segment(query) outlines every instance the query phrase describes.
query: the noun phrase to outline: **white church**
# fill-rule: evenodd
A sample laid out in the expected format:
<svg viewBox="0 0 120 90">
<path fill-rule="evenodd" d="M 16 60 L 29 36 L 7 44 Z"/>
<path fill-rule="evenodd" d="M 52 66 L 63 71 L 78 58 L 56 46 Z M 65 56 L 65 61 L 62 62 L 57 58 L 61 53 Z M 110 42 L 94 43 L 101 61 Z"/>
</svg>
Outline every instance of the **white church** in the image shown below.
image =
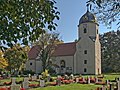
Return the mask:
<svg viewBox="0 0 120 90">
<path fill-rule="evenodd" d="M 58 44 L 57 47 L 54 52 L 53 58 L 55 59 L 53 63 L 57 65 L 57 67 L 54 67 L 56 73 L 65 73 L 82 74 L 95 74 L 93 75 L 101 74 L 101 45 L 99 39 L 99 25 L 96 18 L 94 14 L 93 14 L 87 10 L 87 12 L 80 18 L 78 26 L 78 41 L 76 42 L 72 42 L 68 43 Z M 42 63 L 36 59 L 39 53 L 37 50 L 38 47 L 37 46 L 33 46 L 29 52 L 28 55 L 29 59 L 27 63 L 26 64 L 26 70 L 31 70 L 37 73 L 43 72 L 42 71 Z"/>
</svg>

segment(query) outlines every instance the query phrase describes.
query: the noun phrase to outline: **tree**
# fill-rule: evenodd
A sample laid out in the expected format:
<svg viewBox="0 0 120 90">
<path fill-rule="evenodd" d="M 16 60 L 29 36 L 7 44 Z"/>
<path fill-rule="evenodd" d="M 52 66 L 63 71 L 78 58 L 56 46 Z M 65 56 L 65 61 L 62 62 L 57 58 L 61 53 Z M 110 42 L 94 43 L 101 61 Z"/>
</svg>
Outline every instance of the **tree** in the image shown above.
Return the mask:
<svg viewBox="0 0 120 90">
<path fill-rule="evenodd" d="M 104 35 L 100 35 L 100 39 L 102 48 L 102 71 L 105 72 L 120 72 L 120 31 L 118 30 L 119 31 L 114 32 L 116 31 L 112 31 L 102 34 Z"/>
<path fill-rule="evenodd" d="M 38 45 L 39 46 L 38 50 L 39 52 L 38 56 L 39 58 L 38 59 L 42 61 L 42 64 L 43 70 L 44 72 L 46 68 L 47 69 L 49 67 L 51 58 L 53 53 L 55 49 L 55 46 L 60 42 L 61 44 L 61 42 L 58 38 L 59 34 L 57 33 L 44 33 L 42 34 L 41 34 L 37 42 L 34 43 L 34 45 Z"/>
<path fill-rule="evenodd" d="M 101 22 L 105 24 L 106 26 L 111 27 L 113 22 L 117 22 L 118 28 L 119 30 L 120 26 L 120 16 L 119 18 L 120 14 L 120 1 L 118 0 L 88 0 L 88 2 L 87 2 L 90 6 L 90 7 L 94 13 L 97 15 L 99 22 Z M 93 8 L 91 8 L 92 4 L 93 6 Z"/>
<path fill-rule="evenodd" d="M 21 68 L 21 65 L 22 67 L 24 63 L 25 65 L 25 63 L 28 59 L 28 55 L 29 47 L 27 46 L 23 47 L 19 45 L 21 44 L 17 44 L 12 47 L 7 49 L 5 53 L 5 57 L 6 57 L 8 61 L 8 65 L 7 69 L 10 71 L 14 70 L 12 71 L 18 71 L 19 72 Z"/>
<path fill-rule="evenodd" d="M 10 46 L 17 43 L 18 42 L 22 44 L 27 45 L 29 40 L 29 42 L 31 42 L 37 40 L 40 34 L 44 32 L 45 29 L 54 30 L 55 30 L 57 25 L 54 20 L 59 19 L 59 12 L 57 11 L 57 7 L 55 7 L 55 0 L 0 0 L 0 46 L 2 46 L 4 44 Z"/>
<path fill-rule="evenodd" d="M 8 62 L 7 61 L 4 57 L 4 53 L 0 50 L 0 70 L 2 67 L 2 69 L 8 66 Z"/>
</svg>

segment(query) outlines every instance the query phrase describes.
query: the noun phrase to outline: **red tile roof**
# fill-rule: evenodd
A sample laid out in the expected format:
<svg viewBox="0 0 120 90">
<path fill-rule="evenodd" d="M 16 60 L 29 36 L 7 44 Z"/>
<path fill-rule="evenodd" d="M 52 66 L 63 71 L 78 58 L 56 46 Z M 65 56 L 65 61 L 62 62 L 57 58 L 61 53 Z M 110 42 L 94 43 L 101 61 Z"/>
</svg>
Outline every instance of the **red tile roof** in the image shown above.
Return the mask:
<svg viewBox="0 0 120 90">
<path fill-rule="evenodd" d="M 54 50 L 53 56 L 73 56 L 75 54 L 76 50 L 76 42 L 71 42 L 73 43 L 68 43 L 58 44 L 56 47 L 55 52 Z M 29 52 L 28 54 L 28 58 L 31 59 L 35 59 L 39 53 L 39 46 L 33 46 Z"/>
<path fill-rule="evenodd" d="M 30 59 L 34 59 L 38 56 L 40 48 L 38 47 L 40 46 L 33 46 L 28 53 L 28 58 Z"/>
<path fill-rule="evenodd" d="M 74 42 L 70 43 L 66 43 L 60 44 L 57 45 L 55 50 L 53 56 L 70 56 L 75 54 L 76 50 L 76 43 Z"/>
</svg>

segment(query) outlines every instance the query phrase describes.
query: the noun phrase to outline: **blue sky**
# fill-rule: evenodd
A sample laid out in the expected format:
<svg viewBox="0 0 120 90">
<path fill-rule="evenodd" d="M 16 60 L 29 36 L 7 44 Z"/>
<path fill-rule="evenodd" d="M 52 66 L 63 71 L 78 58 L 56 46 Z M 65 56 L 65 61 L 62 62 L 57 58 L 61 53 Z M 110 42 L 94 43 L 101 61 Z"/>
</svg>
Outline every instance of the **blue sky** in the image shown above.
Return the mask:
<svg viewBox="0 0 120 90">
<path fill-rule="evenodd" d="M 77 40 L 78 34 L 78 27 L 77 27 L 80 17 L 85 13 L 87 8 L 86 7 L 86 1 L 88 0 L 56 0 L 57 2 L 56 6 L 57 6 L 60 13 L 60 19 L 57 23 L 58 25 L 57 30 L 60 34 L 61 38 L 64 42 L 71 42 L 75 40 L 76 38 Z M 104 25 L 100 24 L 99 28 L 99 32 L 102 33 L 104 33 L 112 30 L 116 30 L 118 28 L 116 27 L 112 27 L 112 29 L 106 29 L 108 28 Z"/>
</svg>

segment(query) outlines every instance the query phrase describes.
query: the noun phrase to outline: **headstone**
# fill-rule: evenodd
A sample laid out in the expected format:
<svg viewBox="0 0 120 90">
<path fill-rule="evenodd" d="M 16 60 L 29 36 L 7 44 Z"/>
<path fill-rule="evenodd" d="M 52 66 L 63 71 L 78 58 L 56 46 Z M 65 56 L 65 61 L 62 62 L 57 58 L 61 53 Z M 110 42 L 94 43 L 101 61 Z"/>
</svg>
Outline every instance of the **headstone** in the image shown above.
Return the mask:
<svg viewBox="0 0 120 90">
<path fill-rule="evenodd" d="M 48 73 L 47 80 L 47 82 L 50 82 L 51 77 Z"/>
<path fill-rule="evenodd" d="M 44 87 L 45 85 L 45 80 L 40 80 L 40 87 Z"/>
<path fill-rule="evenodd" d="M 16 78 L 12 78 L 11 82 L 13 83 L 10 85 L 16 85 L 15 80 L 16 82 Z"/>
<path fill-rule="evenodd" d="M 11 78 L 11 74 L 8 74 L 8 78 Z"/>
<path fill-rule="evenodd" d="M 32 81 L 36 81 L 37 80 L 37 76 L 35 75 L 33 76 L 32 77 Z"/>
<path fill-rule="evenodd" d="M 70 75 L 70 79 L 74 80 L 72 79 L 74 79 L 74 75 L 72 74 Z"/>
<path fill-rule="evenodd" d="M 62 85 L 61 84 L 61 76 L 58 76 L 56 81 L 58 86 Z"/>
<path fill-rule="evenodd" d="M 83 76 L 83 82 L 85 82 L 85 78 Z"/>
<path fill-rule="evenodd" d="M 68 75 L 65 74 L 64 78 L 66 79 L 64 80 L 68 80 L 69 79 Z"/>
<path fill-rule="evenodd" d="M 39 79 L 42 79 L 42 75 L 39 75 Z"/>
<path fill-rule="evenodd" d="M 88 84 L 90 84 L 90 77 L 88 77 Z"/>
<path fill-rule="evenodd" d="M 98 83 L 98 78 L 96 76 L 96 83 Z"/>
<path fill-rule="evenodd" d="M 20 86 L 18 85 L 16 85 L 15 80 L 16 82 L 16 78 L 12 78 L 11 82 L 12 80 L 12 83 L 10 87 L 11 89 L 9 90 L 20 90 Z"/>
<path fill-rule="evenodd" d="M 20 85 L 11 85 L 10 88 L 10 90 L 20 90 Z"/>
<path fill-rule="evenodd" d="M 31 79 L 31 74 L 28 74 L 29 79 Z"/>
<path fill-rule="evenodd" d="M 76 83 L 80 82 L 79 81 L 79 78 L 76 78 Z"/>
<path fill-rule="evenodd" d="M 109 80 L 106 80 L 106 84 L 109 85 Z"/>
<path fill-rule="evenodd" d="M 118 90 L 120 90 L 120 81 L 117 81 L 117 86 Z"/>
<path fill-rule="evenodd" d="M 28 89 L 29 87 L 29 78 L 25 77 L 23 83 L 23 88 Z"/>
</svg>

